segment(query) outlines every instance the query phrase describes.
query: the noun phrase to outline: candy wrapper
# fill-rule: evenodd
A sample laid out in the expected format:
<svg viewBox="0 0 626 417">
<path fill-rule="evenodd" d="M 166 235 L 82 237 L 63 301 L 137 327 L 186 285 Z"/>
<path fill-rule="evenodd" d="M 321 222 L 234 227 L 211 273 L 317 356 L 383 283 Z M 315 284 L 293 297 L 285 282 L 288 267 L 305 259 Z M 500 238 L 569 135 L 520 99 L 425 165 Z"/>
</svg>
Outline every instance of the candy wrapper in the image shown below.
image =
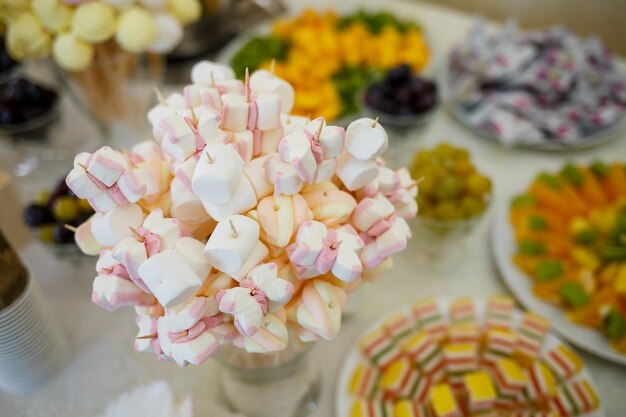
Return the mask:
<svg viewBox="0 0 626 417">
<path fill-rule="evenodd" d="M 488 34 L 483 21 L 477 21 L 464 42 L 456 47 L 450 55 L 448 80 L 452 98 L 456 103 L 457 114 L 469 125 L 508 146 L 522 145 L 533 146 L 549 144 L 561 146 L 575 146 L 609 131 L 622 121 L 626 108 L 626 75 L 618 70 L 616 61 L 598 38 L 580 38 L 565 28 L 557 27 L 535 32 L 520 33 L 514 21 L 509 21 L 499 33 Z"/>
<path fill-rule="evenodd" d="M 336 337 L 348 297 L 370 275 L 380 276 L 392 263 L 391 256 L 405 249 L 411 234 L 407 222 L 417 214 L 417 185 L 406 169 L 391 170 L 381 157 L 388 145 L 387 133 L 377 120 L 362 118 L 344 128 L 328 125 L 322 117 L 311 121 L 282 113 L 284 94 L 275 93 L 276 77 L 247 76 L 244 83 L 234 78 L 231 68 L 203 61 L 192 69 L 192 85 L 185 87 L 183 95 L 175 94 L 163 100 L 148 113 L 156 142 L 144 142 L 123 153 L 105 146 L 92 154 L 80 153 L 66 182 L 76 195 L 88 200 L 97 212 L 75 235 L 83 251 L 100 256 L 92 300 L 110 311 L 122 306 L 135 306 L 139 330 L 134 344 L 139 351 L 155 353 L 159 359 L 184 365 L 204 362 L 222 344 L 231 343 L 250 352 L 272 353 L 286 348 L 290 336 L 305 342 Z"/>
</svg>

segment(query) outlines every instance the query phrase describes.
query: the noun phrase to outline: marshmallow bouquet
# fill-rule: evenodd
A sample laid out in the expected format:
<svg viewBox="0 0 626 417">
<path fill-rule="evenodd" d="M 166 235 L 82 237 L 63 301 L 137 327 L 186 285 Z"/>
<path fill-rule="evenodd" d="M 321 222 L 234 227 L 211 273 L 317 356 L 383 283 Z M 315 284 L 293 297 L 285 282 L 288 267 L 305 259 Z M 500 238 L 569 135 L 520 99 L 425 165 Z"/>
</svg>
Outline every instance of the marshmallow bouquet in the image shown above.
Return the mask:
<svg viewBox="0 0 626 417">
<path fill-rule="evenodd" d="M 132 54 L 145 53 L 164 54 L 170 52 L 183 38 L 183 26 L 198 19 L 202 11 L 199 0 L 98 0 L 94 1 L 76 0 L 13 0 L 0 2 L 0 17 L 7 28 L 6 41 L 8 50 L 12 57 L 18 60 L 45 58 L 50 55 L 61 68 L 68 71 L 81 71 L 87 68 L 101 51 L 97 50 L 103 45 L 112 42 L 124 51 Z"/>
<path fill-rule="evenodd" d="M 66 183 L 77 196 L 88 200 L 97 213 L 77 229 L 75 239 L 84 253 L 99 256 L 91 299 L 109 311 L 127 305 L 136 308 L 138 329 L 135 348 L 181 365 L 203 363 L 222 344 L 231 343 L 250 352 L 269 353 L 285 349 L 291 337 L 306 342 L 334 338 L 340 329 L 342 313 L 349 295 L 365 281 L 374 280 L 393 264 L 391 256 L 404 249 L 411 234 L 407 221 L 417 214 L 417 185 L 406 168 L 391 170 L 381 157 L 388 145 L 387 134 L 377 120 L 365 118 L 354 121 L 347 129 L 327 124 L 323 118 L 313 119 L 289 115 L 294 101 L 294 89 L 269 71 L 259 70 L 240 82 L 229 67 L 204 61 L 192 68 L 192 82 L 183 91 L 164 98 L 147 114 L 156 140 L 139 143 L 130 150 L 119 151 L 106 147 L 77 155 Z"/>
</svg>

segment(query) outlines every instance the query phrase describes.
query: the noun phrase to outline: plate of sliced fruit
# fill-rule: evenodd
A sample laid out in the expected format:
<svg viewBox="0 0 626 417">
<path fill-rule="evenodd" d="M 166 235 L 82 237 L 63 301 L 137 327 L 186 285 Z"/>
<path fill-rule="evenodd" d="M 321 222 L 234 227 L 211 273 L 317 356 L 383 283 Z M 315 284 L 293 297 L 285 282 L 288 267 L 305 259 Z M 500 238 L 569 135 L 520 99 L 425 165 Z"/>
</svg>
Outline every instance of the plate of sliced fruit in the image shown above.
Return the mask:
<svg viewBox="0 0 626 417">
<path fill-rule="evenodd" d="M 492 249 L 497 266 L 505 283 L 523 306 L 549 318 L 557 332 L 577 346 L 599 356 L 617 363 L 626 364 L 626 164 L 595 162 L 589 165 L 566 164 L 558 172 L 541 172 L 531 183 L 525 192 L 513 198 L 510 204 L 499 208 L 492 232 Z"/>
<path fill-rule="evenodd" d="M 359 338 L 343 362 L 336 391 L 336 415 L 356 417 L 397 416 L 516 416 L 520 415 L 597 417 L 604 416 L 592 377 L 580 357 L 550 331 L 550 323 L 546 318 L 516 309 L 511 297 L 493 296 L 487 299 L 461 298 L 424 299 L 397 309 L 373 323 Z"/>
</svg>

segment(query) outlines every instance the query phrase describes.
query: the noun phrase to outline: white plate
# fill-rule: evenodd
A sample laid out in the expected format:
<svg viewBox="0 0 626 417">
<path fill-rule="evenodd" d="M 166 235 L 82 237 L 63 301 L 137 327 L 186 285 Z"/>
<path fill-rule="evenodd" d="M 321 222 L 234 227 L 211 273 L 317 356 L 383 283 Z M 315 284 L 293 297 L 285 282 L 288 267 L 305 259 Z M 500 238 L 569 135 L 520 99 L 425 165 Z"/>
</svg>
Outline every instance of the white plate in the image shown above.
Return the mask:
<svg viewBox="0 0 626 417">
<path fill-rule="evenodd" d="M 600 331 L 575 324 L 567 320 L 563 309 L 541 300 L 532 293 L 532 280 L 510 260 L 517 248 L 513 229 L 509 222 L 509 208 L 507 203 L 498 208 L 491 232 L 491 245 L 494 258 L 503 280 L 516 299 L 527 309 L 549 318 L 554 329 L 566 339 L 578 347 L 596 355 L 619 364 L 626 365 L 626 355 L 621 355 L 612 349 L 607 339 Z"/>
<path fill-rule="evenodd" d="M 355 398 L 347 392 L 347 389 L 351 375 L 354 369 L 363 358 L 356 344 L 357 341 L 366 334 L 381 326 L 391 315 L 403 311 L 410 312 L 410 307 L 406 305 L 395 310 L 384 316 L 375 322 L 359 335 L 345 357 L 336 386 L 335 413 L 336 417 L 346 417 L 350 415 L 350 408 Z M 542 354 L 547 350 L 557 345 L 563 344 L 553 333 L 549 333 L 544 341 L 542 348 Z M 482 323 L 486 299 L 473 299 L 477 316 L 477 321 Z M 448 305 L 456 298 L 439 298 L 438 301 L 440 311 L 445 317 L 448 313 Z M 592 413 L 582 414 L 577 417 L 606 417 L 601 404 L 599 409 Z M 592 377 L 587 367 L 583 365 L 583 367 L 579 375 L 587 378 L 592 386 L 597 390 Z M 521 316 L 520 310 L 515 310 L 512 317 L 512 326 L 516 327 Z"/>
</svg>

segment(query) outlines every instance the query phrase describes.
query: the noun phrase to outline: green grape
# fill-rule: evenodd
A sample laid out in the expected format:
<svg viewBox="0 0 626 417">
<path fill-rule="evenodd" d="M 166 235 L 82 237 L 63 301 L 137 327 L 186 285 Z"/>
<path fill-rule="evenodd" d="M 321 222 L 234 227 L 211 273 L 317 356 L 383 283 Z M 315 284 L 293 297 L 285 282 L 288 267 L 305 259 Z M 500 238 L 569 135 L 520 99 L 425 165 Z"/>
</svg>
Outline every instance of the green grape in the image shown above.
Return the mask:
<svg viewBox="0 0 626 417">
<path fill-rule="evenodd" d="M 78 203 L 79 208 L 82 213 L 90 213 L 94 212 L 94 211 L 88 200 L 84 199 L 79 199 L 77 205 Z"/>
<path fill-rule="evenodd" d="M 455 160 L 453 163 L 452 168 L 455 174 L 462 176 L 465 176 L 473 173 L 474 172 L 474 168 L 471 163 L 467 161 L 463 161 Z"/>
<path fill-rule="evenodd" d="M 72 197 L 68 196 L 62 196 L 57 199 L 54 203 L 53 208 L 53 214 L 56 220 L 60 222 L 70 222 L 76 219 L 80 214 L 80 209 L 78 204 L 78 200 Z"/>
<path fill-rule="evenodd" d="M 459 195 L 461 191 L 461 184 L 460 180 L 453 176 L 448 176 L 441 181 L 437 188 L 436 196 L 438 200 L 451 200 L 456 199 Z"/>
<path fill-rule="evenodd" d="M 37 230 L 38 239 L 42 242 L 45 243 L 50 244 L 54 242 L 54 225 L 52 224 L 45 224 L 40 227 Z"/>
<path fill-rule="evenodd" d="M 438 219 L 445 220 L 453 220 L 459 218 L 458 209 L 455 204 L 451 201 L 443 201 L 438 203 L 436 207 L 436 215 Z"/>
<path fill-rule="evenodd" d="M 45 206 L 44 207 L 48 205 L 49 198 L 51 194 L 49 191 L 42 191 L 40 192 L 39 192 L 36 199 L 36 203 L 41 206 Z"/>
<path fill-rule="evenodd" d="M 489 179 L 482 175 L 477 173 L 469 176 L 466 183 L 466 188 L 469 194 L 478 197 L 482 197 L 486 195 L 490 192 L 491 188 L 491 183 Z"/>
<path fill-rule="evenodd" d="M 481 213 L 484 209 L 484 203 L 479 199 L 471 196 L 467 196 L 462 198 L 460 205 L 461 209 L 463 212 L 463 217 L 468 218 L 473 217 Z"/>
</svg>

